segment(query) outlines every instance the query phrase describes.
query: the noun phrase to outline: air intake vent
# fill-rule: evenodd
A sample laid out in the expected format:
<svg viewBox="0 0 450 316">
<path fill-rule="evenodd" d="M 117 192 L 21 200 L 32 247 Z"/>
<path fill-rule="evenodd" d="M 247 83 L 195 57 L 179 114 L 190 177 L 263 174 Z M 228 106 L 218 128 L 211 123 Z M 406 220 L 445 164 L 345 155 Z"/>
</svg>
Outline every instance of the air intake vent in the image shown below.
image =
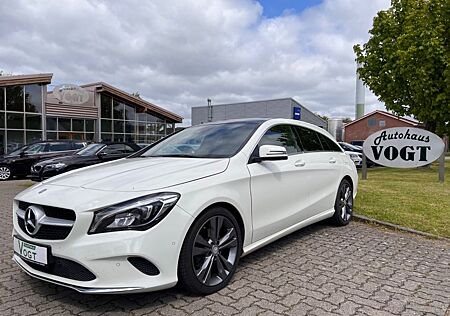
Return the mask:
<svg viewBox="0 0 450 316">
<path fill-rule="evenodd" d="M 149 261 L 143 258 L 139 257 L 128 257 L 127 260 L 137 269 L 141 272 L 147 275 L 154 276 L 159 274 L 160 272 L 158 268 L 155 265 Z"/>
</svg>

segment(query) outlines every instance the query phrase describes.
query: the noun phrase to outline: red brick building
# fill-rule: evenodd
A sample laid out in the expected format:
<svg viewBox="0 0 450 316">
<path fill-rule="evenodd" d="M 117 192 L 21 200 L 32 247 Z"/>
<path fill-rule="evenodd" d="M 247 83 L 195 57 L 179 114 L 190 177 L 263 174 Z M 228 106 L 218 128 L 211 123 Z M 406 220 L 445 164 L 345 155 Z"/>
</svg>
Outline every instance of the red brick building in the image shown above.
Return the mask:
<svg viewBox="0 0 450 316">
<path fill-rule="evenodd" d="M 396 116 L 390 113 L 381 110 L 377 110 L 367 114 L 360 118 L 344 125 L 344 141 L 350 143 L 354 142 L 358 144 L 362 143 L 368 136 L 377 131 L 382 130 L 387 128 L 400 127 L 418 127 L 419 122 L 404 118 Z"/>
</svg>

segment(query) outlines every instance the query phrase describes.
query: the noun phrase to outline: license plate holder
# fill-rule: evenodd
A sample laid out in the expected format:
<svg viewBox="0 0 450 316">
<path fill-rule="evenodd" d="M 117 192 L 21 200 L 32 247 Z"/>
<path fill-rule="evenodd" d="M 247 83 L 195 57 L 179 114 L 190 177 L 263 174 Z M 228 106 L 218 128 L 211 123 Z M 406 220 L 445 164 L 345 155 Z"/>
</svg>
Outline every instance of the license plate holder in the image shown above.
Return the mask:
<svg viewBox="0 0 450 316">
<path fill-rule="evenodd" d="M 51 262 L 51 247 L 46 245 L 42 245 L 32 242 L 27 241 L 17 236 L 13 236 L 14 248 L 14 252 L 22 259 L 26 261 L 40 265 L 44 267 L 48 267 Z"/>
</svg>

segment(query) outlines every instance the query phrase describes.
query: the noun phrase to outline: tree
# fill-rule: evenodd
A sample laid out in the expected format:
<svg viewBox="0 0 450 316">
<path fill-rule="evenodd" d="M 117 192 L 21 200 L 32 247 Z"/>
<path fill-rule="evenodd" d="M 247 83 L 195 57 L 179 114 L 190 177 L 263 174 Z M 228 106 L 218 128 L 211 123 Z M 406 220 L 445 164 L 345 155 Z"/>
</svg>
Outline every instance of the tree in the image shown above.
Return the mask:
<svg viewBox="0 0 450 316">
<path fill-rule="evenodd" d="M 345 117 L 347 118 L 343 118 L 343 122 L 344 124 L 352 122 L 352 119 L 349 117 Z"/>
<path fill-rule="evenodd" d="M 356 59 L 360 66 L 358 72 L 364 83 L 378 96 L 379 100 L 385 103 L 386 108 L 401 116 L 407 115 L 412 116 L 423 122 L 428 130 L 442 134 L 450 134 L 450 72 L 448 68 L 450 61 L 449 37 L 450 33 L 450 0 L 391 0 L 391 6 L 388 10 L 380 11 L 374 19 L 372 28 L 369 32 L 372 36 L 363 46 L 355 45 Z"/>
<path fill-rule="evenodd" d="M 329 119 L 329 117 L 325 115 L 322 115 L 318 113 L 315 113 L 317 116 L 326 121 L 330 120 Z"/>
</svg>

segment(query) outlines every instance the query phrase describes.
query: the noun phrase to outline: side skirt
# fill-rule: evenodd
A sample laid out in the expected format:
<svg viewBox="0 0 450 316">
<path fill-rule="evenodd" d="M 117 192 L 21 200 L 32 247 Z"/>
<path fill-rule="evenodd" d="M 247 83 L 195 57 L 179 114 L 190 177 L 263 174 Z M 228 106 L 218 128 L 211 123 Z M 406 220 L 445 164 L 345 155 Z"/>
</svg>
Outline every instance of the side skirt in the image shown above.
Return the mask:
<svg viewBox="0 0 450 316">
<path fill-rule="evenodd" d="M 335 212 L 334 208 L 329 210 L 328 210 L 318 214 L 303 221 L 295 224 L 276 233 L 255 242 L 249 245 L 244 247 L 242 257 L 268 244 L 289 234 L 302 228 L 331 217 Z"/>
</svg>

